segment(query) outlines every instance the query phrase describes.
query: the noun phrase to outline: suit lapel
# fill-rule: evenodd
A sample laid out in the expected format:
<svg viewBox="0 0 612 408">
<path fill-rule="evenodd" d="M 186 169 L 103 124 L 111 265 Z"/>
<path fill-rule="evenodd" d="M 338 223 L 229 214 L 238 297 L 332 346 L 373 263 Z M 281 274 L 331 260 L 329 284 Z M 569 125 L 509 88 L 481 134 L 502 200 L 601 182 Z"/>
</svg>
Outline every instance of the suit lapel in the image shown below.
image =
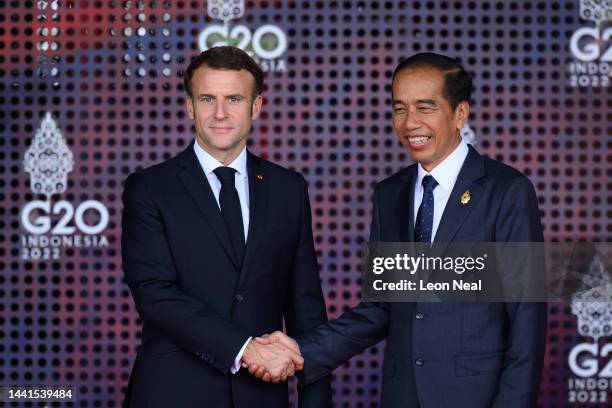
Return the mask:
<svg viewBox="0 0 612 408">
<path fill-rule="evenodd" d="M 211 227 L 235 268 L 238 270 L 238 266 L 233 254 L 233 250 L 228 231 L 211 188 L 193 149 L 193 145 L 191 143 L 180 155 L 179 162 L 181 169 L 178 174 L 178 177 L 185 187 L 201 211 L 202 214 Z"/>
<path fill-rule="evenodd" d="M 417 169 L 416 165 L 409 167 L 407 173 L 402 178 L 403 184 L 400 190 L 397 202 L 396 215 L 399 222 L 399 237 L 401 242 L 414 242 L 414 227 L 413 223 L 414 217 L 414 187 L 416 179 Z"/>
<path fill-rule="evenodd" d="M 399 197 L 397 198 L 396 219 L 398 221 L 399 235 L 399 242 L 403 242 L 408 249 L 408 253 L 413 254 L 415 250 L 414 241 L 414 188 L 417 177 L 417 166 L 413 165 L 408 168 L 405 174 L 401 177 L 402 185 L 399 191 Z M 404 310 L 404 313 L 413 314 L 414 304 L 409 302 L 393 303 L 394 310 Z"/>
<path fill-rule="evenodd" d="M 259 158 L 247 151 L 247 162 L 249 185 L 249 223 L 248 236 L 239 281 L 239 287 L 244 281 L 251 263 L 258 247 L 265 224 L 266 213 L 268 198 L 268 186 L 270 181 L 262 167 Z"/>
<path fill-rule="evenodd" d="M 460 171 L 445 208 L 434 239 L 435 242 L 451 242 L 480 197 L 483 189 L 481 185 L 474 182 L 485 175 L 484 166 L 484 159 L 477 153 L 475 149 L 469 146 L 469 151 L 465 161 Z"/>
</svg>

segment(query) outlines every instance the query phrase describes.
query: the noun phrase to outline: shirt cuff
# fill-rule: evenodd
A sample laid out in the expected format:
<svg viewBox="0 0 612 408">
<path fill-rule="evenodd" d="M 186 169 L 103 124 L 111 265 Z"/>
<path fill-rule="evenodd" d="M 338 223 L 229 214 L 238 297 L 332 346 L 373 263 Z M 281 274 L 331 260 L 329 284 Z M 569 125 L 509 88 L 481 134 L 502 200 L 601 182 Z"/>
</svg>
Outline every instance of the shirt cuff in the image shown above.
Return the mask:
<svg viewBox="0 0 612 408">
<path fill-rule="evenodd" d="M 249 342 L 252 338 L 253 337 L 249 337 L 245 342 L 244 344 L 237 355 L 232 366 L 230 370 L 232 374 L 235 374 L 240 370 L 241 366 L 241 359 L 244 352 Z"/>
</svg>

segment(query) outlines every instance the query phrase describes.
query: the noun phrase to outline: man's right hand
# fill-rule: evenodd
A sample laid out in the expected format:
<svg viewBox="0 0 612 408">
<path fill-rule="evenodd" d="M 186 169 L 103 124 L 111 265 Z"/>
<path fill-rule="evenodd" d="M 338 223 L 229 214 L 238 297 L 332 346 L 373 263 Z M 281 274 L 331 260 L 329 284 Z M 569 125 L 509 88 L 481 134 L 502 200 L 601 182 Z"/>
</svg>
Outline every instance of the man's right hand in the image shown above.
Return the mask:
<svg viewBox="0 0 612 408">
<path fill-rule="evenodd" d="M 262 346 L 279 346 L 292 352 L 292 355 L 299 355 L 301 361 L 299 364 L 295 364 L 295 369 L 291 374 L 292 376 L 295 370 L 300 370 L 303 369 L 303 360 L 301 356 L 299 347 L 296 341 L 281 331 L 277 331 L 271 334 L 266 334 L 260 337 L 256 337 L 253 341 Z M 265 365 L 260 365 L 254 362 L 251 363 L 245 362 L 243 357 L 243 367 L 248 368 L 250 373 L 264 381 L 274 381 L 274 373 L 269 371 Z"/>
<path fill-rule="evenodd" d="M 294 375 L 296 370 L 301 370 L 303 367 L 303 359 L 299 352 L 299 347 L 286 347 L 283 343 L 262 338 L 257 338 L 248 342 L 248 344 L 242 356 L 242 363 L 243 367 L 248 368 L 250 372 L 265 381 L 270 381 L 275 382 L 284 381 L 289 377 Z"/>
</svg>

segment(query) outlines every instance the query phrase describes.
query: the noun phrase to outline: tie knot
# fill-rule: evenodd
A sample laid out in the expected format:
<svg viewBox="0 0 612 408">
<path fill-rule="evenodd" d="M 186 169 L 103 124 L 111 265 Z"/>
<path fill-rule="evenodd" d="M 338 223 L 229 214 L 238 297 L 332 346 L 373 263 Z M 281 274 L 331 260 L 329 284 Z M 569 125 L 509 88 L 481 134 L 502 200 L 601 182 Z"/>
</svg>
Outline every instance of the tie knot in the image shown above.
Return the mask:
<svg viewBox="0 0 612 408">
<path fill-rule="evenodd" d="M 429 192 L 433 191 L 438 184 L 434 177 L 430 175 L 427 175 L 423 178 L 422 183 L 425 192 Z"/>
<path fill-rule="evenodd" d="M 235 185 L 235 173 L 238 171 L 233 168 L 225 166 L 220 166 L 213 170 L 213 171 L 222 184 L 228 184 Z"/>
</svg>

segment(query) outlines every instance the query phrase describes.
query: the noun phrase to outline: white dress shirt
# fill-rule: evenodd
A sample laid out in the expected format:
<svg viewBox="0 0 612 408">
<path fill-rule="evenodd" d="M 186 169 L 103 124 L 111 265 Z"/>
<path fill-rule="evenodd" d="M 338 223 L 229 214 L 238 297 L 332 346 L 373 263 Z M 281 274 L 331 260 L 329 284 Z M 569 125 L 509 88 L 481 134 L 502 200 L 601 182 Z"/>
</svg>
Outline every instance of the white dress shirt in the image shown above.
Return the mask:
<svg viewBox="0 0 612 408">
<path fill-rule="evenodd" d="M 414 217 L 413 222 L 415 225 L 419 207 L 423 198 L 423 191 L 422 180 L 427 175 L 431 175 L 439 183 L 433 191 L 434 203 L 434 210 L 431 240 L 433 242 L 445 208 L 460 171 L 469 151 L 467 144 L 462 139 L 460 143 L 449 156 L 448 156 L 429 173 L 418 163 L 418 171 L 414 194 Z"/>
<path fill-rule="evenodd" d="M 245 243 L 248 237 L 249 217 L 249 193 L 248 182 L 247 159 L 246 146 L 235 160 L 227 166 L 237 170 L 235 181 L 235 187 L 237 191 L 241 208 L 245 239 Z M 219 199 L 221 183 L 214 171 L 217 167 L 224 166 L 201 147 L 196 140 L 194 143 L 194 151 L 212 190 L 218 205 L 220 209 Z M 239 371 L 241 364 L 241 359 L 248 343 L 252 337 L 249 337 L 246 341 L 237 355 L 231 368 L 231 373 L 234 374 Z"/>
<path fill-rule="evenodd" d="M 235 160 L 227 166 L 236 170 L 235 181 L 235 187 L 237 191 L 240 202 L 245 238 L 247 242 L 249 222 L 249 193 L 248 182 L 247 157 L 246 146 Z M 225 166 L 217 160 L 202 148 L 196 141 L 194 144 L 195 153 L 207 179 L 220 209 L 219 199 L 221 183 L 214 171 L 217 167 Z"/>
</svg>

